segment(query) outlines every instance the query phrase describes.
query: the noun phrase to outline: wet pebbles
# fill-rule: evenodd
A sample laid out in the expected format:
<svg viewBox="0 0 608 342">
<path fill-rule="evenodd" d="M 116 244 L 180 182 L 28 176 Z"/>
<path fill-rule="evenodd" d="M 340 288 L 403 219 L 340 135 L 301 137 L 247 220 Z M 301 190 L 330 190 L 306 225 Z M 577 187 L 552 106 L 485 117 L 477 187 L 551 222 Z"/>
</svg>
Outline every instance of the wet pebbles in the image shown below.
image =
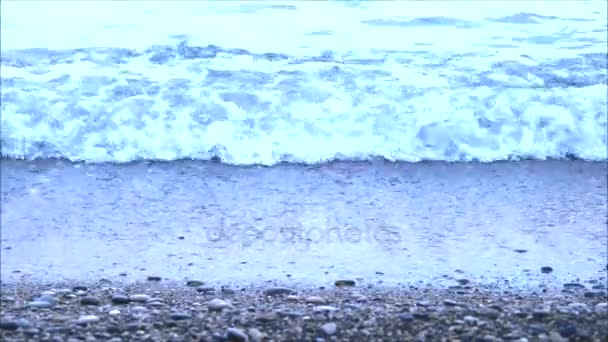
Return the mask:
<svg viewBox="0 0 608 342">
<path fill-rule="evenodd" d="M 183 284 L 170 284 L 154 280 L 130 285 L 90 284 L 86 286 L 2 284 L 2 318 L 0 322 L 0 341 L 46 340 L 121 341 L 133 340 L 142 341 L 375 341 L 442 340 L 525 341 L 530 340 L 565 341 L 569 340 L 608 341 L 608 307 L 605 288 L 591 290 L 578 283 L 567 283 L 561 292 L 525 294 L 473 286 L 467 281 L 459 281 L 459 289 L 406 288 L 394 289 L 377 289 L 357 286 L 354 282 L 336 282 L 332 288 L 320 289 L 291 287 L 237 288 L 229 292 L 210 286 L 201 292 L 202 282 Z"/>
</svg>

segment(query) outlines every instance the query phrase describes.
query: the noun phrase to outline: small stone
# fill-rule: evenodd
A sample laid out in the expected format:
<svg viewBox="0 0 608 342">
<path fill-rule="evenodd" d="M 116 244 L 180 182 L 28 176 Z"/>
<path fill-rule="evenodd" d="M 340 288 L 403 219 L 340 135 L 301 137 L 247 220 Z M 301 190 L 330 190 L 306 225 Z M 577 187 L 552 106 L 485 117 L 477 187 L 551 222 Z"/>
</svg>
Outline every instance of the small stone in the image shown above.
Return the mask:
<svg viewBox="0 0 608 342">
<path fill-rule="evenodd" d="M 90 296 L 84 296 L 80 301 L 81 305 L 100 305 L 101 302 L 98 298 Z"/>
<path fill-rule="evenodd" d="M 194 287 L 199 287 L 204 285 L 204 282 L 199 280 L 188 280 L 186 283 L 187 286 Z"/>
<path fill-rule="evenodd" d="M 336 307 L 327 305 L 318 305 L 320 306 L 315 306 L 313 309 L 314 312 L 331 312 L 339 310 Z"/>
<path fill-rule="evenodd" d="M 306 303 L 319 305 L 324 304 L 326 303 L 325 299 L 321 297 L 317 296 L 308 296 L 305 300 Z"/>
<path fill-rule="evenodd" d="M 72 289 L 73 292 L 83 291 L 85 292 L 89 289 L 85 286 L 74 286 Z"/>
<path fill-rule="evenodd" d="M 124 295 L 113 295 L 111 298 L 111 302 L 114 304 L 119 305 L 128 304 L 130 301 L 129 297 L 128 297 Z"/>
<path fill-rule="evenodd" d="M 63 289 L 56 289 L 55 292 L 57 295 L 65 295 L 70 293 L 73 291 L 70 289 L 65 288 Z"/>
<path fill-rule="evenodd" d="M 52 290 L 46 290 L 48 291 L 44 291 L 39 294 L 42 296 L 55 296 L 56 294 L 56 292 Z"/>
<path fill-rule="evenodd" d="M 413 321 L 415 318 L 411 313 L 407 312 L 403 313 L 401 313 L 397 315 L 398 318 L 403 321 L 408 322 Z"/>
<path fill-rule="evenodd" d="M 264 336 L 263 335 L 258 329 L 254 328 L 250 328 L 248 331 L 248 334 L 250 338 L 251 342 L 261 342 Z"/>
<path fill-rule="evenodd" d="M 594 309 L 596 314 L 606 316 L 604 315 L 608 315 L 608 303 L 604 302 L 596 304 Z"/>
<path fill-rule="evenodd" d="M 237 328 L 229 328 L 228 327 L 226 336 L 228 340 L 228 341 L 239 342 L 245 342 L 249 341 L 249 337 L 241 330 Z"/>
<path fill-rule="evenodd" d="M 290 295 L 286 296 L 285 300 L 289 302 L 297 302 L 299 301 L 299 297 L 296 295 Z"/>
<path fill-rule="evenodd" d="M 134 306 L 130 308 L 131 311 L 135 313 L 143 313 L 148 311 L 148 308 L 147 308 L 143 306 L 137 305 L 139 306 Z"/>
<path fill-rule="evenodd" d="M 549 266 L 544 266 L 542 267 L 541 268 L 541 272 L 547 274 L 553 272 L 553 268 Z"/>
<path fill-rule="evenodd" d="M 471 325 L 477 325 L 479 321 L 479 319 L 473 316 L 465 316 L 463 319 L 465 322 Z"/>
<path fill-rule="evenodd" d="M 121 312 L 119 310 L 115 309 L 110 311 L 109 310 L 108 314 L 114 316 L 119 315 Z"/>
<path fill-rule="evenodd" d="M 263 295 L 273 297 L 277 296 L 290 295 L 295 294 L 295 291 L 291 289 L 283 287 L 274 287 L 263 290 Z"/>
<path fill-rule="evenodd" d="M 562 286 L 566 289 L 581 289 L 585 288 L 585 286 L 579 283 L 566 283 Z"/>
<path fill-rule="evenodd" d="M 147 302 L 150 298 L 150 296 L 145 294 L 136 294 L 129 296 L 129 300 L 133 302 Z"/>
<path fill-rule="evenodd" d="M 255 318 L 257 321 L 264 322 L 270 322 L 276 320 L 277 316 L 278 315 L 274 312 L 261 312 L 263 313 L 258 313 Z"/>
<path fill-rule="evenodd" d="M 191 315 L 188 314 L 184 312 L 175 312 L 170 314 L 170 318 L 174 320 L 184 320 L 192 318 Z"/>
<path fill-rule="evenodd" d="M 228 308 L 232 307 L 232 305 L 228 302 L 224 300 L 217 298 L 213 298 L 215 299 L 210 300 L 207 305 L 208 309 L 212 311 L 219 311 Z"/>
<path fill-rule="evenodd" d="M 48 308 L 53 306 L 54 304 L 50 302 L 41 300 L 34 300 L 28 304 L 29 307 L 36 308 Z"/>
<path fill-rule="evenodd" d="M 197 287 L 196 290 L 198 292 L 200 292 L 204 294 L 211 294 L 215 293 L 215 289 L 212 287 L 206 287 L 200 286 L 202 287 Z"/>
<path fill-rule="evenodd" d="M 457 302 L 449 299 L 447 299 L 443 301 L 444 305 L 449 306 L 457 306 L 458 304 Z"/>
<path fill-rule="evenodd" d="M 457 281 L 459 284 L 464 286 L 465 285 L 469 284 L 470 282 L 470 280 L 466 279 L 458 279 Z"/>
<path fill-rule="evenodd" d="M 337 327 L 336 323 L 330 322 L 328 323 L 326 323 L 321 326 L 321 329 L 325 334 L 329 336 L 334 335 L 337 331 Z"/>
<path fill-rule="evenodd" d="M 588 291 L 584 293 L 584 297 L 587 298 L 603 298 L 608 296 L 603 292 L 599 291 L 598 291 Z"/>
<path fill-rule="evenodd" d="M 161 281 L 162 278 L 159 276 L 148 276 L 147 279 L 149 281 Z"/>
<path fill-rule="evenodd" d="M 525 249 L 514 249 L 515 252 L 520 253 L 525 253 L 528 251 Z"/>
<path fill-rule="evenodd" d="M 334 284 L 338 287 L 351 287 L 356 285 L 354 284 L 356 284 L 354 280 L 336 280 Z"/>
<path fill-rule="evenodd" d="M 76 322 L 79 324 L 86 324 L 98 322 L 100 320 L 98 316 L 94 315 L 83 315 L 85 316 L 80 316 Z"/>
<path fill-rule="evenodd" d="M 16 322 L 2 319 L 1 321 L 0 319 L 0 329 L 5 330 L 17 330 L 19 326 Z"/>
</svg>

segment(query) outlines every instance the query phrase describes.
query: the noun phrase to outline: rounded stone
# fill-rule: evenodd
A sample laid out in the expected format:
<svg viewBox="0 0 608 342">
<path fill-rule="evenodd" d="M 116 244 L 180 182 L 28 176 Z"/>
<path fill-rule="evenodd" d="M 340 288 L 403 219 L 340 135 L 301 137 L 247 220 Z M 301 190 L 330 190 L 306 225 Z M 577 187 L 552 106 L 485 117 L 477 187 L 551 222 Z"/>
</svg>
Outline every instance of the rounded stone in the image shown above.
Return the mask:
<svg viewBox="0 0 608 342">
<path fill-rule="evenodd" d="M 321 326 L 321 329 L 325 334 L 329 336 L 334 335 L 337 331 L 337 324 L 332 322 L 328 322 L 330 323 L 326 323 Z"/>
</svg>

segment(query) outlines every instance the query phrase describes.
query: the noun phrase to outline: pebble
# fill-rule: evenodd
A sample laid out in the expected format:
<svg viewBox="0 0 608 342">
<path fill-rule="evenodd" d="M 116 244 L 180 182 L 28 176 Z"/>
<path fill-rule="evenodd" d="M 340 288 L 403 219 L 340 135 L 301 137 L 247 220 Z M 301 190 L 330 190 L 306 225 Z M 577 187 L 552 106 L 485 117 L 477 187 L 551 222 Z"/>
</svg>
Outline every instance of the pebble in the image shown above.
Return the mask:
<svg viewBox="0 0 608 342">
<path fill-rule="evenodd" d="M 199 280 L 188 280 L 186 283 L 187 286 L 194 287 L 199 287 L 204 285 L 204 282 Z"/>
<path fill-rule="evenodd" d="M 455 301 L 448 299 L 447 299 L 443 301 L 444 304 L 448 306 L 455 306 L 459 304 Z"/>
<path fill-rule="evenodd" d="M 170 314 L 170 318 L 174 320 L 184 320 L 192 318 L 192 316 L 184 312 L 175 312 Z"/>
<path fill-rule="evenodd" d="M 98 322 L 100 320 L 98 316 L 94 315 L 83 315 L 85 316 L 80 316 L 76 322 L 79 324 L 85 324 Z"/>
<path fill-rule="evenodd" d="M 148 276 L 147 279 L 149 281 L 161 281 L 162 278 L 159 276 Z"/>
<path fill-rule="evenodd" d="M 250 328 L 248 331 L 248 334 L 250 338 L 251 342 L 261 342 L 264 336 L 263 335 L 258 329 L 254 328 Z"/>
<path fill-rule="evenodd" d="M 228 341 L 239 342 L 245 342 L 249 341 L 249 337 L 241 330 L 237 328 L 229 328 L 228 327 L 226 336 Z"/>
<path fill-rule="evenodd" d="M 108 314 L 113 316 L 118 315 L 121 313 L 119 310 L 115 309 L 110 311 L 109 310 Z"/>
<path fill-rule="evenodd" d="M 111 298 L 111 302 L 114 304 L 120 305 L 124 304 L 128 304 L 130 301 L 129 297 L 128 297 L 124 295 L 113 295 Z"/>
<path fill-rule="evenodd" d="M 315 306 L 313 309 L 314 312 L 331 312 L 339 310 L 336 307 L 328 305 L 318 305 L 320 306 Z"/>
<path fill-rule="evenodd" d="M 197 287 L 196 290 L 198 292 L 200 292 L 204 294 L 211 294 L 215 293 L 215 289 L 212 287 Z"/>
<path fill-rule="evenodd" d="M 215 299 L 210 300 L 207 305 L 208 309 L 214 311 L 219 311 L 228 308 L 232 307 L 232 305 L 228 302 L 224 300 L 217 298 L 213 298 Z"/>
<path fill-rule="evenodd" d="M 553 268 L 549 266 L 544 266 L 542 267 L 541 268 L 541 272 L 547 274 L 553 272 Z"/>
<path fill-rule="evenodd" d="M 595 305 L 595 313 L 599 315 L 608 315 L 608 303 L 604 302 L 603 302 Z"/>
<path fill-rule="evenodd" d="M 81 305 L 100 305 L 101 301 L 98 298 L 90 296 L 84 296 L 80 301 Z"/>
<path fill-rule="evenodd" d="M 16 322 L 2 319 L 1 321 L 0 319 L 0 329 L 5 330 L 17 330 L 19 326 Z"/>
<path fill-rule="evenodd" d="M 351 287 L 356 285 L 354 284 L 356 284 L 354 280 L 336 280 L 334 284 L 338 287 Z"/>
<path fill-rule="evenodd" d="M 274 297 L 275 296 L 292 295 L 296 293 L 297 292 L 293 290 L 288 288 L 282 287 L 274 287 L 263 290 L 263 295 L 268 296 Z"/>
<path fill-rule="evenodd" d="M 150 298 L 150 296 L 145 294 L 136 294 L 129 296 L 129 300 L 133 302 L 147 302 Z"/>
<path fill-rule="evenodd" d="M 336 323 L 330 322 L 331 323 L 326 323 L 321 326 L 321 330 L 326 334 L 329 336 L 334 335 L 337 331 L 337 327 Z"/>
<path fill-rule="evenodd" d="M 566 283 L 562 286 L 566 289 L 581 289 L 585 288 L 585 286 L 579 283 Z"/>
<path fill-rule="evenodd" d="M 53 306 L 55 302 L 51 302 L 42 300 L 34 300 L 28 304 L 29 307 L 36 308 L 48 308 Z"/>
<path fill-rule="evenodd" d="M 405 321 L 407 322 L 412 321 L 415 319 L 414 315 L 408 312 L 404 312 L 406 313 L 402 313 L 397 316 L 400 320 Z"/>
<path fill-rule="evenodd" d="M 324 298 L 317 296 L 310 296 L 305 299 L 306 304 L 307 303 L 312 304 L 317 304 L 317 305 L 326 303 L 326 301 Z"/>
<path fill-rule="evenodd" d="M 296 295 L 288 295 L 285 299 L 286 301 L 291 302 L 297 302 L 299 301 L 299 297 Z"/>
<path fill-rule="evenodd" d="M 263 313 L 258 313 L 255 318 L 257 321 L 264 322 L 269 322 L 273 321 L 277 318 L 277 314 L 274 312 L 261 312 Z"/>
</svg>

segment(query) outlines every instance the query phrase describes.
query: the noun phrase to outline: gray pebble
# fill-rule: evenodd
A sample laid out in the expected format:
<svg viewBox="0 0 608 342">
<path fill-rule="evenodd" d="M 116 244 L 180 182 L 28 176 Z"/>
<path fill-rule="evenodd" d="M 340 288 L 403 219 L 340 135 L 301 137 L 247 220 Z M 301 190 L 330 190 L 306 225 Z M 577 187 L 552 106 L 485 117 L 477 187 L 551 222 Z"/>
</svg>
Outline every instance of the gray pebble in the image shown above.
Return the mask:
<svg viewBox="0 0 608 342">
<path fill-rule="evenodd" d="M 159 276 L 148 276 L 147 279 L 149 281 L 161 281 L 162 278 Z"/>
<path fill-rule="evenodd" d="M 206 287 L 200 286 L 202 287 L 197 287 L 196 290 L 198 292 L 200 292 L 204 294 L 211 294 L 215 293 L 215 289 L 212 287 Z"/>
<path fill-rule="evenodd" d="M 306 304 L 307 303 L 312 304 L 317 304 L 317 305 L 321 304 L 325 304 L 327 302 L 322 297 L 316 296 L 310 296 L 305 299 Z"/>
<path fill-rule="evenodd" d="M 94 323 L 99 321 L 99 317 L 95 315 L 83 315 L 85 316 L 80 316 L 76 322 L 79 324 L 83 324 Z"/>
<path fill-rule="evenodd" d="M 101 301 L 98 298 L 90 296 L 84 296 L 80 301 L 81 305 L 100 305 Z"/>
<path fill-rule="evenodd" d="M 397 316 L 400 320 L 408 322 L 411 321 L 413 321 L 415 318 L 411 313 L 407 312 L 403 313 L 401 313 Z"/>
<path fill-rule="evenodd" d="M 320 306 L 315 306 L 313 309 L 314 312 L 331 312 L 339 310 L 336 307 L 327 305 L 318 305 Z"/>
<path fill-rule="evenodd" d="M 604 302 L 603 302 L 595 305 L 595 309 L 594 309 L 596 314 L 605 316 L 608 315 L 608 303 Z"/>
<path fill-rule="evenodd" d="M 114 304 L 120 305 L 124 304 L 128 304 L 130 301 L 129 297 L 128 297 L 124 295 L 113 295 L 111 298 L 111 302 Z"/>
<path fill-rule="evenodd" d="M 226 338 L 227 336 L 228 341 L 239 342 L 245 342 L 249 341 L 249 338 L 244 332 L 237 328 L 228 328 Z"/>
<path fill-rule="evenodd" d="M 292 295 L 296 293 L 297 292 L 293 290 L 288 288 L 282 287 L 274 287 L 263 290 L 263 295 L 268 296 L 274 297 L 275 296 Z"/>
<path fill-rule="evenodd" d="M 331 323 L 326 323 L 321 326 L 321 330 L 326 334 L 330 336 L 335 334 L 337 331 L 337 327 L 336 323 L 330 322 Z"/>
<path fill-rule="evenodd" d="M 36 308 L 48 308 L 53 306 L 54 304 L 50 302 L 47 301 L 35 300 L 28 304 L 29 307 Z"/>
<path fill-rule="evenodd" d="M 232 307 L 232 305 L 228 302 L 224 300 L 217 298 L 213 298 L 215 299 L 210 300 L 207 305 L 208 309 L 213 311 L 217 311 Z"/>
<path fill-rule="evenodd" d="M 544 266 L 542 267 L 541 268 L 541 272 L 547 274 L 553 272 L 553 268 L 549 266 Z"/>
<path fill-rule="evenodd" d="M 136 294 L 129 296 L 129 300 L 133 302 L 147 302 L 150 298 L 150 296 L 145 294 Z"/>
<path fill-rule="evenodd" d="M 254 328 L 250 328 L 248 331 L 248 334 L 250 338 L 251 342 L 261 342 L 264 336 L 263 335 L 258 329 Z"/>
</svg>

